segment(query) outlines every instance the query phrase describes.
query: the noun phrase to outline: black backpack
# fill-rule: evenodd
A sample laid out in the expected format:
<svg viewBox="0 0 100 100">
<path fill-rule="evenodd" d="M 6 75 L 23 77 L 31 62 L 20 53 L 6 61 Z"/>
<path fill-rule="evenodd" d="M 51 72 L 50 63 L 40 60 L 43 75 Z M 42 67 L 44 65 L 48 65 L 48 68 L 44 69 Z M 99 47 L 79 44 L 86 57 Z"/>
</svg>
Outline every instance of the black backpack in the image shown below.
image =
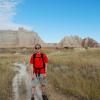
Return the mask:
<svg viewBox="0 0 100 100">
<path fill-rule="evenodd" d="M 37 75 L 40 76 L 41 69 L 45 69 L 45 65 L 44 58 L 44 54 L 42 52 L 40 57 L 35 56 L 38 54 L 36 53 L 34 54 L 33 55 L 33 65 L 34 63 L 33 67 L 35 68 L 36 72 L 36 77 Z M 42 58 L 42 61 L 43 67 L 39 68 L 38 69 L 35 65 L 35 58 Z"/>
</svg>

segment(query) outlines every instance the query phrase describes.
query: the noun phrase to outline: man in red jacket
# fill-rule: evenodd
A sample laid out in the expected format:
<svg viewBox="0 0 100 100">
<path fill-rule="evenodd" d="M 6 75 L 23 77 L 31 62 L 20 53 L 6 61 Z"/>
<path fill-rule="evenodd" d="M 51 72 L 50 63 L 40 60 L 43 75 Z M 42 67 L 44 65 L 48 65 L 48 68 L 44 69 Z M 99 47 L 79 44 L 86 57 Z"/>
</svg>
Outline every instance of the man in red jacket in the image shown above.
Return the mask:
<svg viewBox="0 0 100 100">
<path fill-rule="evenodd" d="M 46 75 L 47 71 L 48 59 L 47 55 L 41 52 L 41 45 L 40 44 L 36 44 L 35 47 L 35 53 L 31 55 L 30 62 L 30 64 L 34 65 L 30 68 L 33 68 L 31 69 L 32 75 L 32 96 L 31 100 L 34 100 L 34 96 L 36 85 L 39 83 L 41 85 L 42 93 L 43 100 L 48 100 L 48 99 L 45 93 L 45 88 L 47 87 L 45 87 L 47 80 Z"/>
</svg>

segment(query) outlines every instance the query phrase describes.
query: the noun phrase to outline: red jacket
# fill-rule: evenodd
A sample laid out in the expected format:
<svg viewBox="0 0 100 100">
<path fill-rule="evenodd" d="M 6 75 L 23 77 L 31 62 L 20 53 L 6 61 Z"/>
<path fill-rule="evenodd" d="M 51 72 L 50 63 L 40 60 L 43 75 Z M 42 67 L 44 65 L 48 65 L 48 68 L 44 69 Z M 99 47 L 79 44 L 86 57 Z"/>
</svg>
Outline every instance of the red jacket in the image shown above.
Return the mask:
<svg viewBox="0 0 100 100">
<path fill-rule="evenodd" d="M 30 60 L 30 64 L 32 64 L 35 66 L 39 68 L 43 67 L 43 60 L 45 64 L 48 63 L 48 58 L 46 54 L 43 54 L 43 59 L 42 59 L 40 51 L 39 53 L 36 53 L 36 57 L 34 58 L 34 54 L 31 55 Z M 45 74 L 45 69 L 44 68 L 40 70 L 40 74 Z M 34 69 L 33 67 L 33 71 L 36 75 L 37 71 L 35 68 Z M 34 61 L 32 60 L 34 59 Z M 35 65 L 34 64 L 35 63 Z"/>
</svg>

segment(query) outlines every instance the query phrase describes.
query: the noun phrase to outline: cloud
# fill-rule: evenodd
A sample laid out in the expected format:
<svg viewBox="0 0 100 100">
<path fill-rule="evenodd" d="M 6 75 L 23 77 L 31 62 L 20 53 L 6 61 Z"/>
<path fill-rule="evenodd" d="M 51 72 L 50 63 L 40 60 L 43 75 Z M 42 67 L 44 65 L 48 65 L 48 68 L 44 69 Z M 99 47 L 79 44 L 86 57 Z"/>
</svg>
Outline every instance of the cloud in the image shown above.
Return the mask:
<svg viewBox="0 0 100 100">
<path fill-rule="evenodd" d="M 18 4 L 20 4 L 22 0 L 0 0 L 0 28 L 1 30 L 6 29 L 13 29 L 14 30 L 19 28 L 17 27 L 23 27 L 27 29 L 31 29 L 32 28 L 26 25 L 21 24 L 17 24 L 13 22 L 13 19 L 16 14 L 16 9 Z"/>
</svg>

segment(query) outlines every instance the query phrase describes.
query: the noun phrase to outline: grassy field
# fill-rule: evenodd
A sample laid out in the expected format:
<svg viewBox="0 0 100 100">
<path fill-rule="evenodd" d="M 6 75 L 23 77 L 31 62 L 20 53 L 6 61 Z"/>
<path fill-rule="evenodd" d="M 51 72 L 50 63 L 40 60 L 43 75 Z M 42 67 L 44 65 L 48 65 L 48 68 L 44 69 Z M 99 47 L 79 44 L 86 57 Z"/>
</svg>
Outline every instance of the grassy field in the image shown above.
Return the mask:
<svg viewBox="0 0 100 100">
<path fill-rule="evenodd" d="M 100 100 L 100 60 L 99 62 L 100 56 L 100 49 L 75 49 L 71 50 L 44 50 L 45 54 L 46 52 L 49 58 L 48 73 L 48 77 L 49 81 L 48 84 L 52 86 L 52 89 L 54 89 L 56 93 L 63 95 L 67 97 L 72 97 L 76 99 L 66 99 L 69 100 Z M 7 54 L 0 54 L 0 100 L 12 100 L 13 93 L 12 92 L 12 80 L 15 74 L 14 70 L 14 66 L 12 64 L 14 61 L 15 57 L 16 56 L 10 53 L 10 54 L 5 53 Z M 29 58 L 30 52 L 24 51 L 27 53 L 27 57 Z M 18 57 L 16 58 L 19 60 L 20 60 Z M 27 62 L 28 64 L 28 60 L 27 58 Z M 52 92 L 51 93 L 53 96 Z M 32 51 L 31 52 L 32 54 Z"/>
<path fill-rule="evenodd" d="M 76 98 L 76 100 L 100 100 L 100 60 L 100 49 L 90 49 L 86 50 L 82 49 L 78 49 L 74 50 L 65 50 L 61 51 L 53 52 L 50 54 L 49 55 L 49 76 L 50 82 L 54 87 L 56 91 L 67 96 L 70 96 Z"/>
<path fill-rule="evenodd" d="M 12 56 L 8 54 L 7 55 L 3 54 L 5 55 L 1 54 L 0 55 L 0 100 L 11 100 L 12 96 L 12 79 L 14 76 L 14 72 L 12 64 L 13 58 Z"/>
</svg>

